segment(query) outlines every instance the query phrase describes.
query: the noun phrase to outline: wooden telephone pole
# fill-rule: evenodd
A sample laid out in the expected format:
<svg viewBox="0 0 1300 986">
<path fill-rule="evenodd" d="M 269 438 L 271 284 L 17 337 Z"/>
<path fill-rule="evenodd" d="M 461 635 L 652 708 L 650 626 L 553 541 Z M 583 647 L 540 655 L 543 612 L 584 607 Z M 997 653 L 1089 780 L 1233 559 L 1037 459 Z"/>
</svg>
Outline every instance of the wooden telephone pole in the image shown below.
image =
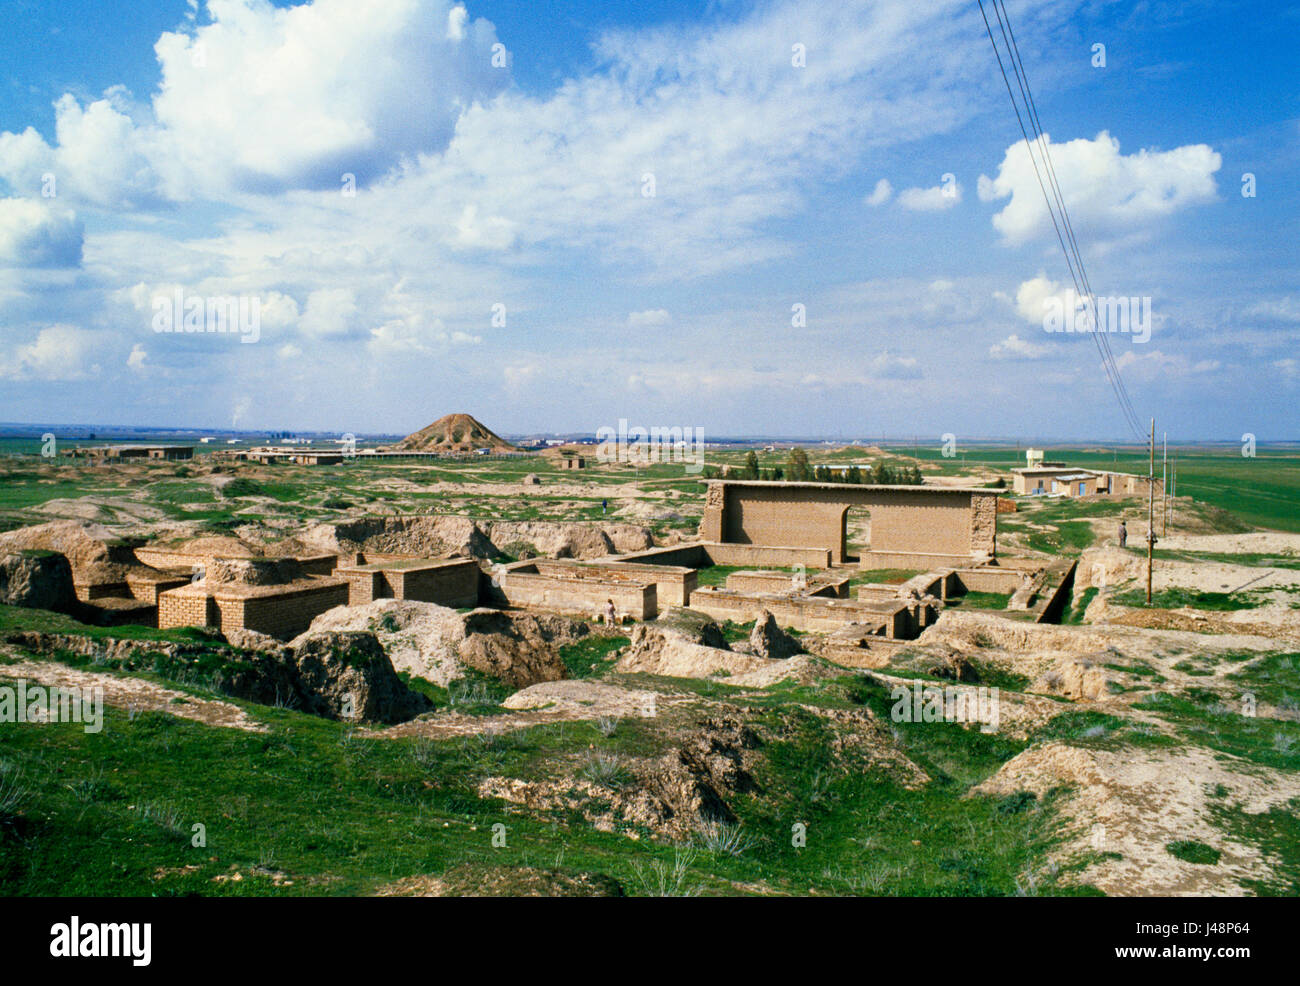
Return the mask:
<svg viewBox="0 0 1300 986">
<path fill-rule="evenodd" d="M 1147 546 L 1148 547 L 1147 568 L 1146 604 L 1150 606 L 1152 599 L 1152 577 L 1153 551 L 1155 539 L 1154 530 L 1154 419 L 1152 417 L 1149 450 L 1150 454 L 1149 463 L 1149 500 Z"/>
</svg>

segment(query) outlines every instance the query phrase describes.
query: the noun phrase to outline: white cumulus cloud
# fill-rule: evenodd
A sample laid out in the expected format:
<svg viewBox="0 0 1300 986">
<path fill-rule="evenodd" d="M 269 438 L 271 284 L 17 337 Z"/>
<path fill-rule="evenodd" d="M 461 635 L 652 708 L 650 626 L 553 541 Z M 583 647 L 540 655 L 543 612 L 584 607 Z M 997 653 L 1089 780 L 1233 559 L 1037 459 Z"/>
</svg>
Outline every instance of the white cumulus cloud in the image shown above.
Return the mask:
<svg viewBox="0 0 1300 986">
<path fill-rule="evenodd" d="M 898 194 L 898 204 L 911 211 L 941 211 L 949 209 L 960 203 L 962 199 L 962 186 L 953 179 L 932 187 L 926 188 L 913 187 L 905 189 Z"/>
<path fill-rule="evenodd" d="M 892 186 L 888 179 L 882 178 L 875 185 L 873 191 L 864 198 L 864 202 L 868 205 L 875 207 L 885 203 L 891 198 L 893 191 Z"/>
<path fill-rule="evenodd" d="M 53 208 L 36 199 L 0 198 L 0 267 L 62 268 L 81 266 L 84 228 L 72 211 Z"/>
<path fill-rule="evenodd" d="M 1115 239 L 1143 228 L 1153 220 L 1188 207 L 1213 200 L 1217 191 L 1214 176 L 1221 166 L 1221 156 L 1205 144 L 1187 145 L 1163 152 L 1142 149 L 1131 155 L 1121 155 L 1119 141 L 1103 130 L 1094 140 L 1078 139 L 1054 145 L 1044 136 L 1072 225 Z M 1009 146 L 995 178 L 980 175 L 977 194 L 982 201 L 1010 200 L 993 218 L 993 224 L 1008 244 L 1015 245 L 1055 233 L 1034 166 L 1023 141 Z"/>
</svg>

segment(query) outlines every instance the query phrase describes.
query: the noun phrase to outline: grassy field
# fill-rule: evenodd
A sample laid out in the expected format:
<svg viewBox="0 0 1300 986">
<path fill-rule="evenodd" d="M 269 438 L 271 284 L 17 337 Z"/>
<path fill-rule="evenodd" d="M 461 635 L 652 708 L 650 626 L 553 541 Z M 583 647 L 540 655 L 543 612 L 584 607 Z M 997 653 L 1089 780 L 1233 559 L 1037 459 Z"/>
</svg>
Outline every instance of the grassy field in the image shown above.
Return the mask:
<svg viewBox="0 0 1300 986">
<path fill-rule="evenodd" d="M 1054 842 L 1053 805 L 962 795 L 1025 745 L 951 724 L 901 724 L 897 735 L 908 755 L 937 780 L 920 791 L 906 791 L 886 773 L 854 767 L 831 754 L 829 725 L 807 707 L 889 709 L 888 690 L 852 674 L 807 685 L 775 687 L 746 718 L 768 736 L 752 787 L 731 803 L 737 818 L 719 849 L 712 836 L 674 847 L 640 833 L 598 831 L 574 812 L 520 813 L 478 791 L 489 775 L 544 780 L 579 751 L 598 750 L 613 763 L 660 755 L 674 746 L 684 725 L 680 720 L 626 719 L 611 732 L 592 722 L 574 722 L 444 740 L 374 737 L 354 727 L 287 710 L 236 702 L 267 729 L 260 735 L 208 726 L 160 713 L 107 708 L 103 732 L 89 735 L 72 723 L 0 731 L 0 894 L 291 895 L 368 893 L 402 877 L 454 871 L 471 881 L 503 868 L 534 867 L 610 875 L 629 893 L 659 895 L 666 872 L 673 892 L 736 892 L 945 895 L 1088 892 L 1088 887 L 1057 888 L 1058 872 L 1038 872 L 1042 855 Z M 626 637 L 571 648 L 565 657 L 577 675 L 606 674 L 605 656 Z M 722 699 L 743 693 L 724 684 L 652 679 L 655 688 L 708 690 Z M 137 674 L 201 698 L 212 693 L 152 674 Z M 791 845 L 794 824 L 808 828 L 807 845 Z M 504 846 L 492 838 L 504 826 Z"/>
</svg>

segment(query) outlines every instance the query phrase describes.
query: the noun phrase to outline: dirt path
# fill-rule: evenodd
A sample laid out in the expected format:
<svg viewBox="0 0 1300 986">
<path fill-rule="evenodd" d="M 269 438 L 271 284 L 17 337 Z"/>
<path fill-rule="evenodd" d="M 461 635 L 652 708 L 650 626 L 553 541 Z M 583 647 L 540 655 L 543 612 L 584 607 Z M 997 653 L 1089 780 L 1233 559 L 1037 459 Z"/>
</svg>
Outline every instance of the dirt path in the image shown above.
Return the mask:
<svg viewBox="0 0 1300 986">
<path fill-rule="evenodd" d="M 102 688 L 105 703 L 116 707 L 144 711 L 160 711 L 211 726 L 240 729 L 251 732 L 266 732 L 267 727 L 253 719 L 240 707 L 224 701 L 200 698 L 138 678 L 78 670 L 56 663 L 21 659 L 16 663 L 0 665 L 0 678 L 23 681 L 46 687 L 80 688 L 83 693 L 92 688 Z M 8 656 L 17 656 L 15 651 L 7 651 Z"/>
<path fill-rule="evenodd" d="M 657 692 L 624 688 L 599 682 L 576 679 L 540 683 L 521 690 L 506 699 L 505 707 L 512 710 L 509 714 L 490 716 L 475 716 L 458 713 L 443 713 L 432 718 L 418 719 L 374 731 L 368 734 L 378 738 L 421 737 L 433 739 L 507 732 L 536 725 L 559 722 L 594 720 L 602 717 L 617 718 L 655 717 L 669 707 L 692 701 L 689 695 L 667 695 Z"/>
</svg>

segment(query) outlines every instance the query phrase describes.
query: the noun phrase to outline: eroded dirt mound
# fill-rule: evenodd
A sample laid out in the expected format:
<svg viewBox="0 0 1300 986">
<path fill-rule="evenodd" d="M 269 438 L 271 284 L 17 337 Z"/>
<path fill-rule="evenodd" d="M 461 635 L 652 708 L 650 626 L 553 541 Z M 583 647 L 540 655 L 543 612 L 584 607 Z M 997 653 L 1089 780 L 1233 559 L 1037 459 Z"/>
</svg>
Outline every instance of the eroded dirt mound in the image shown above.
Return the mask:
<svg viewBox="0 0 1300 986">
<path fill-rule="evenodd" d="M 514 446 L 507 442 L 471 415 L 463 413 L 450 413 L 404 439 L 394 447 L 401 450 L 447 452 L 472 452 L 485 448 L 494 451 L 514 451 Z"/>
<path fill-rule="evenodd" d="M 749 639 L 749 643 L 753 653 L 762 657 L 776 659 L 786 659 L 803 652 L 803 647 L 797 639 L 782 630 L 771 612 L 763 610 L 757 618 Z"/>
<path fill-rule="evenodd" d="M 1262 772 L 1255 765 L 1232 756 L 1196 747 L 1114 751 L 1078 748 L 1053 741 L 1018 754 L 972 792 L 1003 796 L 1026 790 L 1040 797 L 1066 784 L 1073 789 L 1062 810 L 1072 820 L 1062 858 L 1086 851 L 1109 854 L 1079 874 L 1079 881 L 1097 886 L 1108 894 L 1153 896 L 1238 895 L 1248 892 L 1247 881 L 1274 881 L 1279 861 L 1255 847 L 1227 836 L 1214 819 L 1215 813 L 1233 806 L 1253 815 L 1285 804 L 1300 795 L 1300 777 L 1292 773 Z M 1182 861 L 1168 850 L 1171 843 L 1190 841 L 1201 842 L 1222 854 L 1214 865 Z"/>
<path fill-rule="evenodd" d="M 640 829 L 677 841 L 685 840 L 709 822 L 733 822 L 737 819 L 726 799 L 740 793 L 760 790 L 751 772 L 762 743 L 761 737 L 737 713 L 721 714 L 707 718 L 683 736 L 679 746 L 660 757 L 610 761 L 610 770 L 594 772 L 591 761 L 571 764 L 574 773 L 557 780 L 535 781 L 489 776 L 478 787 L 482 797 L 498 797 L 534 811 L 547 812 L 558 809 L 579 812 L 600 831 L 620 831 L 635 837 Z"/>
<path fill-rule="evenodd" d="M 498 553 L 478 524 L 466 517 L 450 516 L 403 516 L 399 517 L 363 517 L 338 523 L 315 525 L 297 538 L 304 547 L 325 552 L 370 551 L 400 554 L 406 553 L 432 557 L 460 557 L 491 558 Z"/>
<path fill-rule="evenodd" d="M 0 553 L 0 604 L 69 612 L 77 606 L 71 566 L 64 555 L 53 552 L 30 551 L 21 553 L 7 554 Z"/>
<path fill-rule="evenodd" d="M 293 559 L 239 558 L 214 558 L 204 573 L 205 580 L 210 584 L 269 585 L 283 585 L 304 577 L 300 563 Z"/>
<path fill-rule="evenodd" d="M 519 688 L 542 681 L 555 681 L 565 676 L 565 669 L 558 652 L 559 645 L 584 634 L 586 625 L 576 621 L 557 622 L 554 618 L 541 618 L 529 613 L 506 612 L 489 609 L 477 609 L 463 616 L 464 637 L 458 646 L 458 654 L 464 663 L 482 672 L 492 675 L 511 687 Z"/>
<path fill-rule="evenodd" d="M 1107 545 L 1087 550 L 1080 556 L 1076 571 L 1074 592 L 1079 593 L 1091 587 L 1101 588 L 1115 586 L 1133 579 L 1144 577 L 1145 569 L 1145 558 L 1113 545 Z"/>
<path fill-rule="evenodd" d="M 327 718 L 389 723 L 402 722 L 430 709 L 433 705 L 426 696 L 410 689 L 399 678 L 375 636 L 371 633 L 338 631 L 318 633 L 295 640 L 292 651 L 304 711 Z"/>
<path fill-rule="evenodd" d="M 536 521 L 476 521 L 464 516 L 416 516 L 364 517 L 339 523 L 315 525 L 294 540 L 298 550 L 329 552 L 366 551 L 414 554 L 431 557 L 469 557 L 483 559 L 534 556 L 558 558 L 590 559 L 653 547 L 653 533 L 646 527 L 619 523 L 601 524 Z"/>
<path fill-rule="evenodd" d="M 730 650 L 729 645 L 721 628 L 712 617 L 701 611 L 683 607 L 672 606 L 662 611 L 654 622 L 655 628 L 694 644 L 725 650 Z"/>
<path fill-rule="evenodd" d="M 467 666 L 494 676 L 515 689 L 543 681 L 554 681 L 564 677 L 564 665 L 557 648 L 586 635 L 588 628 L 584 623 L 557 617 L 482 609 L 465 614 L 431 603 L 386 599 L 355 607 L 338 607 L 317 616 L 304 636 L 326 631 L 352 630 L 375 633 L 395 667 L 442 686 L 464 676 Z"/>
<path fill-rule="evenodd" d="M 645 673 L 678 677 L 701 677 L 737 675 L 760 670 L 772 663 L 769 659 L 755 655 L 739 653 L 694 643 L 679 634 L 659 628 L 653 624 L 639 624 L 634 628 L 627 651 L 616 664 L 616 670 L 625 673 Z"/>
<path fill-rule="evenodd" d="M 3 666 L 3 676 L 47 687 L 81 690 L 83 694 L 92 694 L 94 688 L 102 689 L 103 700 L 106 704 L 133 712 L 156 711 L 215 727 L 239 729 L 252 732 L 265 732 L 266 728 L 235 704 L 217 699 L 199 698 L 190 693 L 168 688 L 142 678 L 75 669 L 52 661 L 19 660 Z"/>
<path fill-rule="evenodd" d="M 120 581 L 129 569 L 138 566 L 130 543 L 119 538 L 107 528 L 96 524 L 64 520 L 18 529 L 0 534 L 0 554 L 28 551 L 51 551 L 67 557 L 75 579 L 77 583 L 99 583 Z"/>
<path fill-rule="evenodd" d="M 524 688 L 505 699 L 502 706 L 514 710 L 538 709 L 563 718 L 636 717 L 654 715 L 662 697 L 652 690 L 628 689 L 595 681 L 580 679 L 567 679 L 536 684 Z"/>
<path fill-rule="evenodd" d="M 233 558 L 248 558 L 261 554 L 261 552 L 238 537 L 225 535 L 206 535 L 181 541 L 171 546 L 186 553 Z"/>
</svg>

